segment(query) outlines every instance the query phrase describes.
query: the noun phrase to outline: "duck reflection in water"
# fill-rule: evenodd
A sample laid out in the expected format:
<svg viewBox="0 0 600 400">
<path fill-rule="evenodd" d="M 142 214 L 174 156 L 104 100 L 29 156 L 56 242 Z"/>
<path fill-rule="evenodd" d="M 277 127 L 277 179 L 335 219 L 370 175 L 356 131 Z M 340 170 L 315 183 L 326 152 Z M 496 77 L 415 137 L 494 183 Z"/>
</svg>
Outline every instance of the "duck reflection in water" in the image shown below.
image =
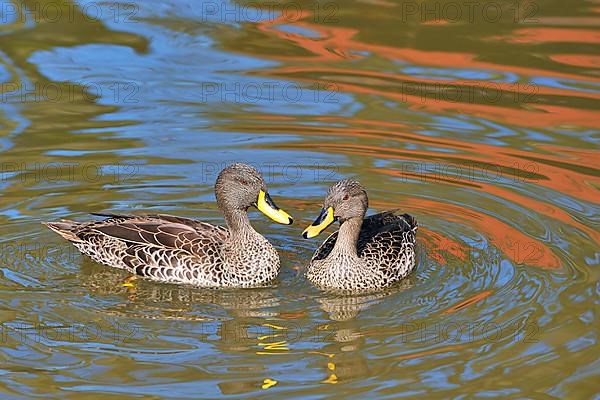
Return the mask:
<svg viewBox="0 0 600 400">
<path fill-rule="evenodd" d="M 324 356 L 323 363 L 318 362 L 318 368 L 324 368 L 327 376 L 321 383 L 334 384 L 351 380 L 370 377 L 371 373 L 368 363 L 362 352 L 366 338 L 370 334 L 362 329 L 358 317 L 360 313 L 385 301 L 394 301 L 394 295 L 414 286 L 416 277 L 410 276 L 392 287 L 385 291 L 366 294 L 357 294 L 322 292 L 322 296 L 317 299 L 322 310 L 326 312 L 331 322 L 319 327 L 319 341 L 328 343 L 318 351 L 312 353 Z"/>
</svg>

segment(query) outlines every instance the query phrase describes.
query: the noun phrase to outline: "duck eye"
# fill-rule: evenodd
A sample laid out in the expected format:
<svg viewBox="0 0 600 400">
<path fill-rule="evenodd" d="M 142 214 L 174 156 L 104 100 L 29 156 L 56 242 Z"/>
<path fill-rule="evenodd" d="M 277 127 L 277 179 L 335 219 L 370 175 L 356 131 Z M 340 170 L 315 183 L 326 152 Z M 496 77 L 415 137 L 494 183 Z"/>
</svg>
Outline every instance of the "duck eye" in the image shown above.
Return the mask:
<svg viewBox="0 0 600 400">
<path fill-rule="evenodd" d="M 349 199 L 349 195 L 347 194 L 345 194 L 343 198 L 344 202 L 345 201 Z"/>
<path fill-rule="evenodd" d="M 238 183 L 242 184 L 240 185 L 245 185 L 245 186 L 249 185 L 249 181 L 239 178 L 237 179 L 236 179 Z"/>
</svg>

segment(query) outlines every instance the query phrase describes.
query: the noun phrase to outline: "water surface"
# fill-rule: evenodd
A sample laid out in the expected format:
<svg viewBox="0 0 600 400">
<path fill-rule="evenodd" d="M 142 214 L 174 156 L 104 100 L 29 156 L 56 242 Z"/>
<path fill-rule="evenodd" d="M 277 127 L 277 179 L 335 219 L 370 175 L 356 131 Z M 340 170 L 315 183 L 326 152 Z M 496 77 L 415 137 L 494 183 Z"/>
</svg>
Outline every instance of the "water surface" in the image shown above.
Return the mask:
<svg viewBox="0 0 600 400">
<path fill-rule="evenodd" d="M 593 398 L 599 395 L 598 301 L 600 152 L 598 148 L 600 121 L 600 6 L 594 1 L 491 2 L 474 8 L 450 1 L 258 2 L 67 2 L 27 0 L 3 3 L 0 30 L 0 391 L 4 398 L 100 398 L 118 394 L 120 398 L 235 398 L 264 396 L 294 398 L 375 397 L 465 398 L 465 393 L 518 398 Z M 221 291 L 137 281 L 133 287 L 122 286 L 127 274 L 95 264 L 38 223 L 43 220 L 85 219 L 90 211 L 172 213 L 222 224 L 211 188 L 219 169 L 233 161 L 251 162 L 263 172 L 275 201 L 297 219 L 293 226 L 281 226 L 252 211 L 253 225 L 280 249 L 283 271 L 274 286 L 255 290 Z M 359 296 L 336 296 L 317 291 L 298 274 L 320 241 L 300 239 L 301 230 L 317 215 L 326 188 L 342 177 L 357 177 L 368 189 L 372 212 L 399 207 L 419 220 L 417 271 L 392 292 Z"/>
</svg>

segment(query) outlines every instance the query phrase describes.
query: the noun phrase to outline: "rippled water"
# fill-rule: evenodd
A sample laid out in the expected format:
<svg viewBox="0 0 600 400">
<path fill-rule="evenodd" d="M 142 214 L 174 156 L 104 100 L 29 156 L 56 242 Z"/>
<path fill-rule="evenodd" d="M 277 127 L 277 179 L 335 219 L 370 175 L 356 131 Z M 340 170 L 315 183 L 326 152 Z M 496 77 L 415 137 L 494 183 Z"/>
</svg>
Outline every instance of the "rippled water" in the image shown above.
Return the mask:
<svg viewBox="0 0 600 400">
<path fill-rule="evenodd" d="M 600 5 L 597 1 L 487 2 L 477 6 L 447 1 L 263 2 L 82 2 L 26 0 L 2 3 L 0 34 L 0 254 L 0 392 L 2 397 L 97 398 L 110 395 L 197 398 L 274 396 L 287 398 L 344 396 L 465 398 L 466 393 L 524 398 L 598 398 L 599 209 Z M 277 225 L 255 212 L 252 223 L 280 249 L 284 271 L 275 286 L 258 290 L 221 291 L 137 281 L 133 287 L 122 286 L 127 274 L 95 264 L 39 224 L 42 219 L 87 218 L 88 211 L 165 212 L 221 223 L 211 187 L 219 169 L 230 161 L 252 162 L 263 172 L 275 200 L 297 219 L 292 227 Z M 327 187 L 341 177 L 357 177 L 367 186 L 373 211 L 399 207 L 419 219 L 417 270 L 401 286 L 389 293 L 341 297 L 319 292 L 298 275 L 319 242 L 300 239 L 301 229 L 315 217 Z"/>
</svg>

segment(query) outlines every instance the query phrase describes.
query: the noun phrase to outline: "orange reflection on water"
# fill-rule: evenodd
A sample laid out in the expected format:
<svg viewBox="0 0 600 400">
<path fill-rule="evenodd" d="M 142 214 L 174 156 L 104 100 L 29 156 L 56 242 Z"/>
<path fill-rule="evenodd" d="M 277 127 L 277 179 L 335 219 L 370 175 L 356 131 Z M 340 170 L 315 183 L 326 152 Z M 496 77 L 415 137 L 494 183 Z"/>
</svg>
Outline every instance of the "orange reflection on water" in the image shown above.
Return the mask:
<svg viewBox="0 0 600 400">
<path fill-rule="evenodd" d="M 579 67 L 600 68 L 600 56 L 593 55 L 575 54 L 559 54 L 550 56 L 552 60 L 563 64 L 575 66 Z"/>
<path fill-rule="evenodd" d="M 579 222 L 563 210 L 553 204 L 542 202 L 496 185 L 491 184 L 484 182 L 478 182 L 478 190 L 483 192 L 492 194 L 499 198 L 508 200 L 511 203 L 536 212 L 547 217 L 551 218 L 572 226 L 587 234 L 593 240 L 600 245 L 600 232 L 594 230 Z M 385 169 L 377 169 L 377 172 L 393 176 L 404 178 L 407 174 L 400 171 Z M 414 177 L 418 179 L 419 175 Z"/>
<path fill-rule="evenodd" d="M 396 360 L 406 360 L 422 358 L 422 357 L 441 353 L 447 353 L 460 350 L 465 346 L 459 345 L 450 345 L 445 347 L 435 348 L 430 350 L 422 351 L 410 354 L 395 357 Z"/>
<path fill-rule="evenodd" d="M 516 86 L 512 84 L 481 80 L 452 81 L 418 78 L 411 75 L 387 73 L 353 69 L 345 69 L 347 63 L 340 67 L 326 67 L 350 59 L 360 59 L 369 54 L 396 61 L 401 61 L 416 65 L 446 68 L 490 71 L 491 75 L 511 73 L 523 77 L 547 77 L 565 79 L 581 80 L 582 76 L 553 70 L 492 63 L 483 61 L 475 54 L 402 48 L 366 43 L 355 38 L 361 31 L 345 27 L 334 27 L 310 23 L 308 18 L 295 22 L 294 26 L 318 33 L 318 39 L 278 29 L 289 22 L 283 17 L 262 21 L 257 24 L 257 29 L 305 49 L 316 57 L 277 55 L 267 56 L 280 61 L 298 64 L 309 60 L 310 66 L 274 68 L 260 72 L 291 78 L 297 81 L 324 84 L 335 84 L 338 90 L 350 93 L 373 95 L 408 104 L 411 108 L 439 114 L 466 114 L 492 121 L 527 127 L 570 126 L 600 127 L 600 122 L 594 109 L 567 107 L 559 96 L 570 96 L 578 98 L 599 99 L 598 93 L 544 86 L 537 84 Z M 438 85 L 453 85 L 463 90 L 478 90 L 494 84 L 494 91 L 505 96 L 504 104 L 494 101 L 460 99 L 459 101 L 438 97 L 434 99 L 412 94 L 404 88 L 414 84 L 427 86 Z M 517 36 L 536 34 L 534 38 L 552 40 L 555 36 L 579 42 L 584 38 L 593 43 L 600 41 L 600 33 L 589 30 L 562 28 L 523 28 L 515 31 Z M 586 65 L 595 65 L 596 60 L 585 55 L 558 56 L 557 60 Z M 600 82 L 600 78 L 587 74 L 584 78 L 589 82 Z M 345 76 L 351 76 L 352 82 L 348 82 Z M 382 81 L 373 81 L 378 77 Z"/>
<path fill-rule="evenodd" d="M 515 43 L 587 43 L 596 44 L 600 43 L 600 32 L 595 30 L 564 28 L 525 28 L 514 30 L 512 38 L 502 38 L 505 40 Z"/>
<path fill-rule="evenodd" d="M 568 161 L 574 165 L 584 165 L 600 171 L 600 151 L 596 150 L 590 150 L 558 146 L 550 144 L 539 144 L 538 148 L 545 151 L 560 155 L 567 158 Z M 598 179 L 596 183 L 600 183 Z M 559 158 L 564 161 L 564 158 Z M 558 159 L 558 157 L 554 159 Z"/>
<path fill-rule="evenodd" d="M 447 262 L 445 257 L 445 253 L 449 253 L 463 261 L 467 259 L 467 255 L 462 245 L 438 232 L 427 229 L 426 227 L 420 226 L 419 231 L 420 240 L 426 241 L 427 245 L 426 245 L 428 256 L 443 264 Z"/>
<path fill-rule="evenodd" d="M 495 101 L 490 100 L 485 104 L 468 101 L 470 94 L 462 96 L 467 101 L 457 101 L 450 97 L 448 90 L 444 91 L 439 89 L 437 94 L 427 96 L 425 89 L 415 94 L 409 89 L 390 90 L 390 87 L 379 89 L 373 87 L 356 84 L 343 83 L 339 81 L 335 83 L 335 88 L 341 92 L 361 94 L 386 98 L 397 102 L 409 104 L 409 108 L 418 111 L 426 110 L 435 114 L 465 114 L 492 121 L 496 121 L 516 126 L 535 127 L 562 126 L 579 126 L 600 128 L 600 120 L 597 111 L 573 108 L 534 102 L 528 103 L 528 108 L 508 107 L 501 106 Z M 307 79 L 294 76 L 294 80 L 320 84 L 322 86 L 331 84 L 331 81 L 322 79 Z M 521 87 L 520 92 L 508 93 L 513 96 L 539 96 L 534 92 L 529 92 Z M 487 82 L 474 82 L 472 86 L 481 85 L 487 85 Z M 278 74 L 280 70 L 271 70 L 270 74 Z M 502 92 L 494 90 L 495 96 L 500 96 Z M 541 89 L 535 85 L 536 91 Z M 462 85 L 472 91 L 468 86 Z M 549 88 L 544 90 L 550 92 Z"/>
<path fill-rule="evenodd" d="M 490 173 L 498 169 L 512 169 L 516 179 L 525 179 L 541 186 L 593 203 L 598 203 L 599 196 L 600 180 L 597 175 L 599 171 L 592 165 L 584 167 L 591 171 L 587 174 L 575 171 L 584 168 L 578 163 L 573 163 L 569 160 L 550 155 L 533 153 L 525 150 L 519 150 L 479 143 L 458 142 L 468 147 L 471 152 L 468 156 L 441 153 L 437 151 L 406 149 L 398 149 L 382 146 L 354 144 L 310 143 L 293 143 L 285 146 L 291 148 L 320 148 L 345 154 L 370 155 L 376 154 L 378 158 L 399 159 L 414 159 L 424 162 L 431 162 L 436 161 L 459 168 L 477 164 L 490 169 Z M 370 132 L 384 133 L 388 136 L 395 136 L 394 132 L 357 128 L 319 127 L 321 134 L 328 132 L 339 134 L 342 130 L 344 135 L 360 137 Z M 401 136 L 409 137 L 417 134 L 402 133 Z M 446 139 L 447 143 L 452 143 L 456 140 Z M 436 138 L 441 145 L 444 139 Z M 449 144 L 448 148 L 457 148 Z"/>
<path fill-rule="evenodd" d="M 491 290 L 487 290 L 479 293 L 453 306 L 442 312 L 442 314 L 449 314 L 455 312 L 471 305 L 475 303 L 484 299 L 494 292 Z"/>
<path fill-rule="evenodd" d="M 286 25 L 290 22 L 283 17 L 271 19 L 257 23 L 257 29 L 286 41 L 290 41 L 317 56 L 315 57 L 291 56 L 285 55 L 271 57 L 283 62 L 292 61 L 328 62 L 351 58 L 363 58 L 358 52 L 369 52 L 385 59 L 398 60 L 418 65 L 426 65 L 446 68 L 450 67 L 458 69 L 478 69 L 507 72 L 524 76 L 549 77 L 569 79 L 581 79 L 580 75 L 529 67 L 524 67 L 513 65 L 498 64 L 479 60 L 477 54 L 453 52 L 424 50 L 409 48 L 403 48 L 365 43 L 353 38 L 361 31 L 355 29 L 340 27 L 325 26 L 308 22 L 304 20 L 295 22 L 294 26 L 318 33 L 320 37 L 314 38 L 295 33 L 291 33 L 278 29 L 278 25 Z M 576 38 L 579 42 L 588 31 L 573 29 L 563 29 L 567 38 Z M 539 39 L 554 37 L 555 32 L 532 34 Z M 588 30 L 593 33 L 592 38 L 586 41 L 594 43 L 600 42 L 599 32 Z M 600 83 L 600 78 L 586 76 L 586 80 Z M 527 34 L 529 28 L 518 31 Z"/>
<path fill-rule="evenodd" d="M 335 76 L 342 82 L 348 81 L 343 77 L 352 77 L 354 81 L 368 87 L 370 82 L 376 85 L 385 86 L 390 93 L 406 95 L 418 93 L 417 97 L 421 96 L 425 100 L 433 101 L 446 96 L 451 102 L 458 103 L 462 99 L 467 101 L 473 98 L 476 90 L 480 89 L 485 92 L 488 97 L 482 99 L 491 104 L 497 102 L 495 98 L 502 94 L 516 104 L 521 98 L 521 103 L 527 103 L 526 99 L 536 100 L 534 96 L 570 96 L 600 100 L 600 93 L 579 91 L 570 89 L 519 83 L 491 82 L 473 79 L 464 79 L 460 80 L 450 79 L 442 80 L 412 75 L 399 72 L 391 73 L 350 68 L 341 68 L 333 66 L 295 66 L 291 67 L 282 67 L 269 70 L 269 74 L 292 77 L 296 80 L 314 83 L 318 80 L 305 78 L 313 75 L 330 77 Z M 451 93 L 449 89 L 446 93 L 435 93 L 426 95 L 424 90 L 428 87 L 435 89 L 442 86 L 452 89 L 457 93 Z M 578 55 L 564 55 L 565 59 L 572 58 L 577 59 Z M 586 56 L 599 62 L 600 57 Z M 330 81 L 319 80 L 322 85 Z M 423 89 L 421 94 L 418 89 Z M 461 93 L 461 97 L 456 95 Z"/>
<path fill-rule="evenodd" d="M 501 251 L 516 264 L 523 264 L 535 266 L 547 269 L 557 269 L 561 267 L 560 259 L 543 243 L 528 236 L 502 221 L 492 216 L 467 207 L 421 198 L 405 198 L 403 202 L 403 209 L 412 214 L 435 215 L 455 223 L 473 227 L 489 238 L 492 244 Z M 377 202 L 383 208 L 397 208 L 398 204 L 387 202 Z"/>
</svg>

